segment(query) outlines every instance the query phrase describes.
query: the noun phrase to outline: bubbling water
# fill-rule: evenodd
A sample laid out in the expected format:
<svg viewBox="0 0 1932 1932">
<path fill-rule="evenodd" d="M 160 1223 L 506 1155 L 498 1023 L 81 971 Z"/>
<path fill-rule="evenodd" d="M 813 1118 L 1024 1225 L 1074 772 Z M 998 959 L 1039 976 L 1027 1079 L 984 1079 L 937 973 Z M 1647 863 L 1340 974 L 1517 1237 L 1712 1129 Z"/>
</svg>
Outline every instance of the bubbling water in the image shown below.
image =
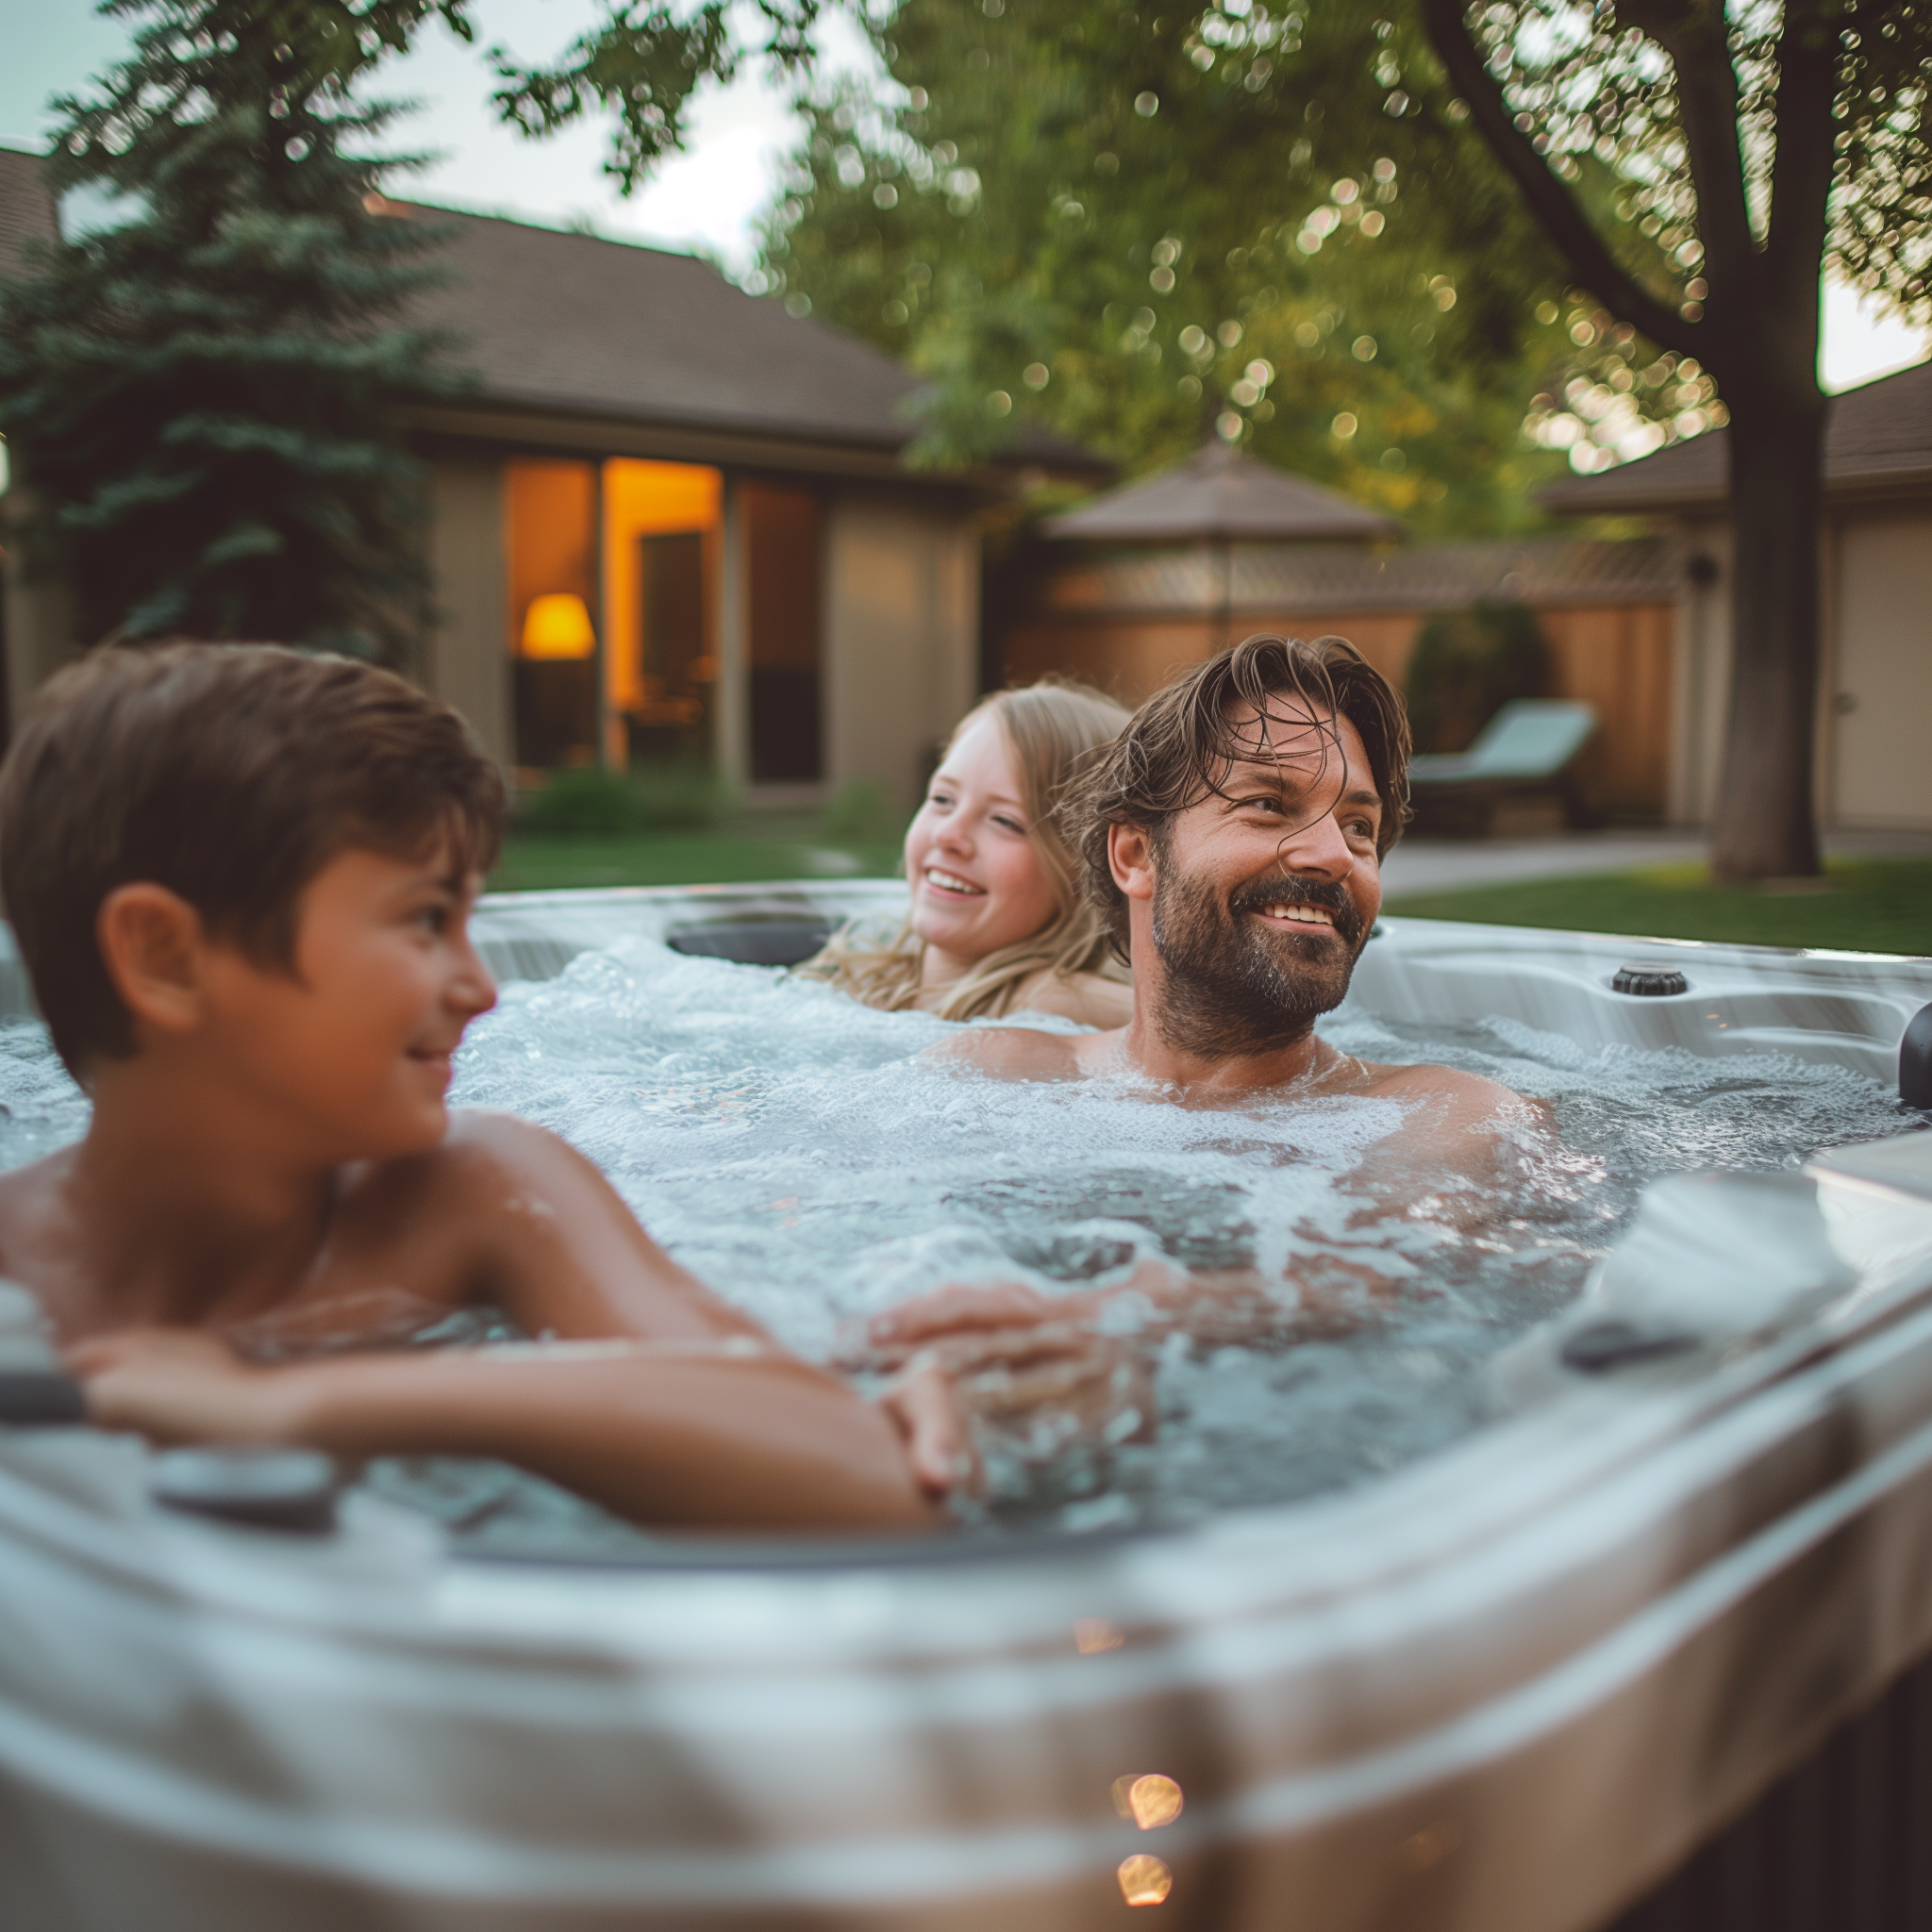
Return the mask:
<svg viewBox="0 0 1932 1932">
<path fill-rule="evenodd" d="M 1020 1281 L 1048 1295 L 1118 1282 L 1152 1256 L 1193 1269 L 1252 1269 L 1277 1280 L 1291 1323 L 1295 1280 L 1369 1253 L 1390 1291 L 1362 1305 L 1355 1331 L 1291 1343 L 1218 1345 L 1174 1333 L 1151 1348 L 1158 1429 L 1150 1442 L 1056 1430 L 1051 1416 L 990 1441 L 996 1523 L 1062 1528 L 1177 1521 L 1218 1507 L 1302 1497 L 1396 1468 L 1470 1431 L 1485 1414 L 1483 1366 L 1501 1347 L 1571 1300 L 1651 1178 L 1693 1168 L 1787 1168 L 1818 1148 L 1905 1130 L 1919 1123 L 1869 1078 L 1787 1059 L 1593 1049 L 1501 1019 L 1423 1032 L 1345 1007 L 1321 1024 L 1329 1043 L 1370 1061 L 1442 1063 L 1484 1074 L 1551 1108 L 1557 1134 L 1474 1220 L 1465 1185 L 1447 1175 L 1434 1205 L 1407 1208 L 1367 1195 L 1354 1175 L 1362 1154 L 1401 1124 L 1396 1104 L 1370 1097 L 1264 1102 L 1207 1112 L 1161 1103 L 1124 1083 L 1006 1083 L 924 1062 L 921 1053 L 958 1029 L 925 1015 L 875 1013 L 829 988 L 628 941 L 578 958 L 558 980 L 511 987 L 462 1049 L 455 1099 L 512 1109 L 567 1137 L 605 1171 L 652 1233 L 695 1272 L 807 1356 L 824 1358 L 865 1316 L 950 1282 Z"/>
<path fill-rule="evenodd" d="M 1011 1531 L 1176 1523 L 1224 1507 L 1289 1500 L 1357 1483 L 1426 1455 L 1477 1426 L 1485 1413 L 1485 1365 L 1505 1344 L 1572 1300 L 1652 1178 L 1685 1170 L 1789 1168 L 1815 1150 L 1924 1124 L 1867 1077 L 1784 1058 L 1593 1048 L 1502 1019 L 1424 1030 L 1387 1024 L 1346 1005 L 1320 1025 L 1331 1045 L 1368 1060 L 1465 1068 L 1548 1105 L 1557 1129 L 1474 1214 L 1467 1182 L 1443 1174 L 1404 1202 L 1367 1191 L 1356 1172 L 1363 1154 L 1401 1124 L 1402 1108 L 1384 1098 L 1265 1100 L 1208 1111 L 1184 1108 L 1121 1082 L 1007 1083 L 922 1060 L 922 1051 L 959 1029 L 924 1014 L 878 1014 L 828 987 L 631 941 L 581 956 L 557 980 L 509 985 L 460 1049 L 453 1103 L 511 1110 L 562 1134 L 599 1166 L 666 1249 L 806 1357 L 829 1358 L 868 1315 L 949 1282 L 1019 1281 L 1049 1295 L 1120 1282 L 1150 1257 L 1202 1270 L 1253 1270 L 1280 1288 L 1283 1321 L 1273 1341 L 1147 1338 L 1144 1368 L 1157 1417 L 1082 1428 L 1049 1411 L 989 1429 L 990 1528 Z M 375 1484 L 479 1541 L 619 1551 L 631 1533 L 543 1484 L 493 1467 L 441 1460 L 378 1468 Z M 13 1166 L 79 1134 L 87 1112 L 39 1027 L 0 1028 L 0 1165 Z M 1291 1340 L 1301 1283 L 1369 1257 L 1383 1286 L 1315 1338 Z"/>
</svg>

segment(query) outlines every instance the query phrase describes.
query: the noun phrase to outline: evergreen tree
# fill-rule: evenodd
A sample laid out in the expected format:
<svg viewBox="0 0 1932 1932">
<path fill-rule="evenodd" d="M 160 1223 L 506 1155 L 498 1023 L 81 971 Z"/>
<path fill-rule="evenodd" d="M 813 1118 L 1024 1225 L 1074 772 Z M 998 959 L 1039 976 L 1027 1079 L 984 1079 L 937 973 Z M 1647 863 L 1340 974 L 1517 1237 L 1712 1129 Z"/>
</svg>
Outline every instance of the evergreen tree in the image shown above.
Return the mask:
<svg viewBox="0 0 1932 1932">
<path fill-rule="evenodd" d="M 1529 491 L 1562 464 L 1565 441 L 1623 441 L 1635 452 L 1664 440 L 1663 369 L 1640 337 L 1567 296 L 1562 266 L 1456 106 L 1403 78 L 1434 64 L 1413 21 L 1373 19 L 1371 9 L 1241 1 L 1156 17 L 1103 0 L 905 0 L 875 35 L 898 90 L 874 97 L 854 85 L 808 100 L 809 134 L 765 238 L 767 285 L 908 358 L 938 384 L 924 450 L 941 462 L 990 453 L 1032 419 L 1140 471 L 1174 459 L 1209 428 L 1434 532 L 1492 531 L 1534 520 Z"/>
<path fill-rule="evenodd" d="M 60 572 L 75 588 L 82 636 L 279 638 L 401 656 L 424 617 L 422 467 L 410 456 L 394 407 L 458 381 L 449 344 L 408 324 L 410 299 L 437 277 L 434 225 L 386 217 L 378 183 L 408 160 L 373 151 L 397 110 L 358 102 L 356 84 L 435 19 L 471 42 L 470 0 L 106 0 L 101 11 L 136 22 L 133 54 L 82 98 L 66 98 L 45 177 L 56 193 L 82 188 L 119 201 L 122 218 L 39 253 L 37 275 L 0 290 L 0 416 L 31 508 L 21 523 L 30 568 Z M 709 0 L 682 20 L 641 0 L 609 0 L 590 27 L 550 66 L 525 67 L 502 46 L 490 49 L 500 117 L 538 136 L 601 110 L 611 120 L 610 172 L 629 193 L 653 160 L 678 145 L 691 92 L 707 77 L 728 79 L 750 52 L 786 73 L 809 65 L 817 0 L 757 0 L 762 36 L 750 45 L 726 31 L 724 0 Z"/>
<path fill-rule="evenodd" d="M 409 300 L 436 275 L 433 229 L 384 215 L 370 149 L 394 110 L 357 103 L 350 83 L 385 31 L 426 8 L 264 8 L 255 0 L 115 0 L 108 10 L 139 20 L 132 54 L 86 96 L 54 103 L 63 119 L 45 172 L 53 189 L 103 191 L 119 217 L 40 252 L 38 275 L 0 291 L 0 417 L 30 493 L 29 565 L 59 569 L 75 590 L 81 636 L 279 639 L 397 657 L 420 623 L 425 583 L 420 553 L 422 472 L 395 418 L 395 404 L 450 385 L 439 342 L 405 320 Z"/>
</svg>

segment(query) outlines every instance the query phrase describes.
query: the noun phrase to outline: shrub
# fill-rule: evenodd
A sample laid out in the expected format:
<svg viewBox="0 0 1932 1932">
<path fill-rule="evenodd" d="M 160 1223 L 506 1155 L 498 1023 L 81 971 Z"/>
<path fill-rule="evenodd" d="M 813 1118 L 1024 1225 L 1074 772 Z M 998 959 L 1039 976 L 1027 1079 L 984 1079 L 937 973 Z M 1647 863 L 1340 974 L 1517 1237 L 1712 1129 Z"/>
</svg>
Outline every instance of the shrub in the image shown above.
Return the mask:
<svg viewBox="0 0 1932 1932">
<path fill-rule="evenodd" d="M 1512 700 L 1544 695 L 1553 671 L 1551 652 L 1533 610 L 1514 603 L 1479 603 L 1467 611 L 1439 614 L 1424 625 L 1417 639 L 1406 676 L 1406 697 L 1417 751 L 1456 753 L 1466 749 L 1501 707 Z"/>
<path fill-rule="evenodd" d="M 525 802 L 519 815 L 522 829 L 538 834 L 569 836 L 622 833 L 639 828 L 642 821 L 638 797 L 629 780 L 619 774 L 596 768 L 562 770 L 552 774 L 542 787 Z"/>
<path fill-rule="evenodd" d="M 891 808 L 882 787 L 875 779 L 860 778 L 850 781 L 827 801 L 821 812 L 820 826 L 823 836 L 836 843 L 888 842 L 897 836 L 901 824 Z"/>
<path fill-rule="evenodd" d="M 630 782 L 641 825 L 651 830 L 707 830 L 715 825 L 730 802 L 722 782 L 707 768 L 692 761 L 641 765 L 632 772 Z"/>
<path fill-rule="evenodd" d="M 598 768 L 560 770 L 550 774 L 541 790 L 526 797 L 519 815 L 519 829 L 545 836 L 607 836 L 636 832 L 708 829 L 716 824 L 728 801 L 721 783 L 707 769 L 694 763 L 642 765 L 628 774 Z"/>
</svg>

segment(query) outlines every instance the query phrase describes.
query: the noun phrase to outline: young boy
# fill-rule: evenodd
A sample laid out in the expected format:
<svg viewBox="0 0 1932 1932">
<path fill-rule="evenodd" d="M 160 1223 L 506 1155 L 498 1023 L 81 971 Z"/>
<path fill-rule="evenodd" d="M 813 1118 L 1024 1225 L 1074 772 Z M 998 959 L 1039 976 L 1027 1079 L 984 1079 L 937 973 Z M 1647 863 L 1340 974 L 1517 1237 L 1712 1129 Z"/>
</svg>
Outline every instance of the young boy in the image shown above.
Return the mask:
<svg viewBox="0 0 1932 1932">
<path fill-rule="evenodd" d="M 467 934 L 468 914 L 501 836 L 503 783 L 453 712 L 385 671 L 269 646 L 177 645 L 97 651 L 52 679 L 0 775 L 0 889 L 58 1051 L 94 1104 L 84 1141 L 0 1179 L 0 1272 L 37 1293 L 101 1426 L 178 1441 L 303 1443 L 338 1455 L 469 1453 L 516 1461 L 641 1522 L 720 1526 L 909 1530 L 938 1525 L 940 1498 L 971 1461 L 947 1388 L 928 1370 L 874 1405 L 783 1349 L 657 1248 L 597 1171 L 554 1136 L 510 1117 L 447 1110 L 452 1053 L 496 991 Z M 393 1341 L 472 1302 L 493 1304 L 543 1343 L 517 1350 L 341 1350 L 343 1341 Z M 261 1354 L 310 1356 L 275 1367 L 245 1361 L 227 1336 Z"/>
</svg>

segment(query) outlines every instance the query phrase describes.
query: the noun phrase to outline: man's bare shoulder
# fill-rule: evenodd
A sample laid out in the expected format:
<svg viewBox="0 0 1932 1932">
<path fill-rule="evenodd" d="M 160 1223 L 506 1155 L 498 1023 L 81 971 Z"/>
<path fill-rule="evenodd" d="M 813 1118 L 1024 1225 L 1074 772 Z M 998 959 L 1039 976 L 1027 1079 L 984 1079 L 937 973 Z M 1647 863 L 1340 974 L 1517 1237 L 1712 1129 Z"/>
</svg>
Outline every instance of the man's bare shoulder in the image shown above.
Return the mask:
<svg viewBox="0 0 1932 1932">
<path fill-rule="evenodd" d="M 1006 1079 L 1037 1081 L 1070 1080 L 1085 1077 L 1089 1071 L 1082 1051 L 1093 1040 L 1111 1038 L 1108 1035 L 1065 1035 L 1018 1025 L 981 1025 L 968 1027 L 926 1050 L 921 1057 L 925 1063 L 964 1071 L 973 1071 Z"/>
<path fill-rule="evenodd" d="M 1536 1105 L 1502 1084 L 1476 1074 L 1429 1063 L 1402 1066 L 1360 1062 L 1367 1076 L 1361 1091 L 1391 1098 L 1430 1100 L 1461 1115 L 1479 1116 L 1525 1111 Z"/>
<path fill-rule="evenodd" d="M 1458 1070 L 1427 1064 L 1404 1067 L 1366 1065 L 1357 1092 L 1397 1101 L 1402 1107 L 1403 1122 L 1366 1159 L 1363 1171 L 1399 1176 L 1447 1169 L 1488 1183 L 1499 1183 L 1520 1169 L 1521 1160 L 1556 1142 L 1556 1121 L 1546 1103 L 1522 1095 L 1494 1080 Z"/>
<path fill-rule="evenodd" d="M 1040 1012 L 1068 1019 L 1079 1024 L 1108 1030 L 1125 1025 L 1133 1016 L 1133 993 L 1130 986 L 1093 973 L 1079 973 L 1065 976 L 1044 968 L 1023 983 L 1012 1002 L 1013 1012 Z"/>
</svg>

